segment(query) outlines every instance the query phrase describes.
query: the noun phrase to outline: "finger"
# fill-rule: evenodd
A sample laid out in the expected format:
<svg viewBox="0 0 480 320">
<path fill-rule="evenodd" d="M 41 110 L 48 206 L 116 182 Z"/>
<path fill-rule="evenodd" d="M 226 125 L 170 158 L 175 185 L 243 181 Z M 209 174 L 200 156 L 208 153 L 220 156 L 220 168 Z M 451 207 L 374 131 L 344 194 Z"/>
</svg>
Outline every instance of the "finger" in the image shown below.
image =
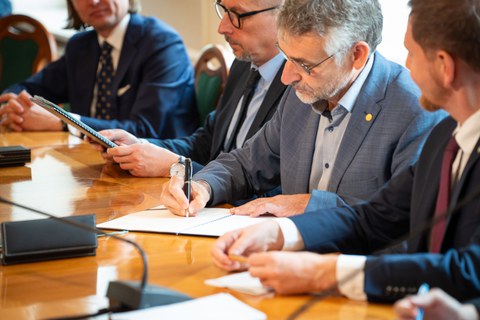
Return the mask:
<svg viewBox="0 0 480 320">
<path fill-rule="evenodd" d="M 230 209 L 230 213 L 237 215 L 251 215 L 254 205 L 257 200 L 254 200 L 250 202 L 240 206 L 236 207 Z"/>
<path fill-rule="evenodd" d="M 405 298 L 396 302 L 394 306 L 394 309 L 398 319 L 404 320 L 409 319 L 415 319 L 417 315 L 419 309 L 412 305 L 409 299 L 410 298 Z"/>
<path fill-rule="evenodd" d="M 9 125 L 8 128 L 12 131 L 18 132 L 22 132 L 23 130 L 24 129 L 20 126 L 16 124 L 13 123 Z"/>
<path fill-rule="evenodd" d="M 230 271 L 237 270 L 246 270 L 248 265 L 245 263 L 231 258 L 232 256 L 229 252 L 229 248 L 235 243 L 239 236 L 240 230 L 235 230 L 225 234 L 218 239 L 213 249 L 212 253 L 214 256 L 216 265 L 222 268 Z M 241 257 L 240 254 L 236 256 Z"/>
<path fill-rule="evenodd" d="M 22 105 L 18 100 L 19 99 L 10 99 L 7 104 L 2 107 L 3 111 L 3 114 L 7 114 L 16 113 L 20 114 L 24 112 L 24 108 Z"/>
<path fill-rule="evenodd" d="M 230 259 L 228 256 L 227 251 L 232 242 L 231 239 L 231 235 L 227 234 L 218 239 L 213 247 L 211 252 L 214 264 L 219 267 L 226 270 L 232 271 L 239 267 L 239 263 Z"/>
<path fill-rule="evenodd" d="M 112 156 L 120 156 L 118 157 L 124 156 L 128 156 L 132 154 L 133 153 L 133 149 L 129 146 L 123 145 L 125 146 L 120 146 L 112 148 L 110 148 L 106 151 Z"/>
<path fill-rule="evenodd" d="M 12 124 L 21 125 L 22 122 L 23 124 L 24 118 L 14 113 L 8 113 L 8 114 L 4 116 L 2 120 L 2 124 L 6 126 L 10 126 Z"/>
<path fill-rule="evenodd" d="M 105 130 L 102 130 L 98 132 L 101 135 L 110 140 L 112 140 L 115 136 L 115 135 L 112 130 L 108 130 L 109 129 Z"/>
<path fill-rule="evenodd" d="M 228 253 L 229 255 L 242 256 L 248 256 L 250 246 L 251 248 L 255 243 L 254 236 L 253 236 L 248 232 L 250 228 L 246 227 L 248 228 L 239 229 L 240 232 L 235 236 L 237 237 L 235 241 L 231 246 Z M 247 262 L 250 263 L 250 260 Z"/>
<path fill-rule="evenodd" d="M 18 96 L 16 94 L 12 93 L 6 93 L 1 95 L 0 96 L 0 104 L 8 101 L 12 99 L 14 99 Z"/>
<path fill-rule="evenodd" d="M 180 206 L 180 205 L 172 195 L 171 195 L 169 187 L 169 183 L 165 183 L 162 187 L 161 201 L 163 205 L 169 209 L 169 211 L 176 215 L 183 216 L 185 216 L 185 209 Z"/>
<path fill-rule="evenodd" d="M 34 105 L 36 105 L 30 100 L 31 96 L 32 95 L 28 94 L 24 89 L 18 96 L 18 97 L 17 101 L 22 104 L 23 107 L 25 108 L 29 108 Z"/>
<path fill-rule="evenodd" d="M 101 155 L 102 157 L 105 161 L 114 163 L 113 157 L 110 156 L 110 154 L 109 156 L 107 152 L 101 152 Z"/>
<path fill-rule="evenodd" d="M 168 188 L 169 192 L 174 199 L 176 200 L 179 205 L 179 207 L 184 209 L 182 210 L 184 210 L 188 209 L 189 205 L 189 203 L 183 190 L 184 182 L 185 182 L 183 177 L 175 176 L 173 176 L 168 183 Z"/>
</svg>

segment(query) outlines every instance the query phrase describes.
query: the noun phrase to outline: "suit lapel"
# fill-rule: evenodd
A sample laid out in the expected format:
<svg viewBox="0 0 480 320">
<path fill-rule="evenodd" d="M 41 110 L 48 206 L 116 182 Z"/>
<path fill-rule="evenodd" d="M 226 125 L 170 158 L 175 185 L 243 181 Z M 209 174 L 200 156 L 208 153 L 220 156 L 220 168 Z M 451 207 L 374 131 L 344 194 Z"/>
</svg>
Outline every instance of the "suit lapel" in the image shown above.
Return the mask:
<svg viewBox="0 0 480 320">
<path fill-rule="evenodd" d="M 478 141 L 467 163 L 460 179 L 454 187 L 451 198 L 449 208 L 451 209 L 457 206 L 463 198 L 459 198 L 462 196 L 463 197 L 470 195 L 462 192 L 466 183 L 471 172 L 474 168 L 476 164 L 480 161 L 480 141 Z M 441 251 L 443 252 L 443 248 L 451 246 L 453 242 L 455 237 L 452 232 L 452 228 L 456 229 L 455 228 L 461 218 L 455 210 L 448 215 L 446 228 L 444 238 L 442 242 L 442 247 Z"/>
<path fill-rule="evenodd" d="M 91 32 L 89 41 L 86 41 L 86 45 L 81 48 L 77 53 L 77 63 L 81 63 L 82 67 L 77 69 L 79 70 L 76 84 L 78 92 L 84 92 L 85 94 L 78 96 L 75 101 L 70 101 L 70 103 L 74 104 L 76 109 L 78 108 L 78 113 L 81 114 L 90 115 L 90 110 L 93 98 L 94 88 L 96 81 L 97 70 L 100 54 L 100 49 L 96 33 L 92 31 Z"/>
<path fill-rule="evenodd" d="M 352 114 L 346 129 L 340 145 L 335 163 L 327 189 L 332 192 L 336 192 L 341 181 L 348 167 L 353 160 L 355 156 L 362 144 L 369 130 L 375 122 L 382 108 L 376 103 L 383 99 L 385 94 L 386 86 L 388 75 L 388 66 L 380 55 L 375 55 L 374 64 L 362 90 L 359 95 L 352 111 Z M 366 119 L 366 115 L 371 115 L 371 120 Z"/>
<path fill-rule="evenodd" d="M 281 76 L 285 65 L 285 61 L 278 71 L 268 90 L 264 99 L 246 136 L 246 140 L 253 136 L 258 130 L 265 122 L 265 119 L 275 105 L 277 105 L 277 101 L 280 99 L 286 88 L 286 87 L 281 81 Z"/>
<path fill-rule="evenodd" d="M 469 174 L 469 173 L 477 162 L 479 161 L 480 157 L 480 141 L 477 141 L 477 143 L 467 163 L 460 179 L 457 183 L 452 191 L 452 194 L 450 202 L 450 206 L 456 205 L 459 200 L 463 186 L 466 182 L 466 178 Z"/>
<path fill-rule="evenodd" d="M 112 89 L 116 96 L 118 90 L 125 75 L 130 65 L 134 58 L 137 54 L 136 42 L 142 37 L 143 32 L 143 28 L 141 24 L 138 20 L 139 19 L 138 15 L 132 14 L 130 19 L 129 25 L 126 32 L 118 65 L 113 83 Z"/>
<path fill-rule="evenodd" d="M 243 73 L 236 76 L 232 73 L 228 76 L 233 78 L 238 77 L 238 81 L 236 81 L 236 86 L 234 83 L 234 89 L 230 97 L 224 105 L 221 110 L 216 110 L 215 121 L 216 131 L 219 131 L 213 136 L 212 147 L 212 154 L 216 155 L 220 153 L 223 149 L 223 144 L 226 137 L 229 126 L 243 92 L 243 85 L 246 81 L 248 75 L 249 67 L 244 69 L 243 68 Z"/>
<path fill-rule="evenodd" d="M 295 181 L 296 186 L 291 190 L 295 190 L 295 193 L 309 193 L 310 182 L 310 178 L 316 141 L 320 118 L 320 115 L 314 112 L 310 106 L 310 113 L 305 113 L 308 115 L 308 119 L 299 120 L 298 123 L 305 123 L 305 130 L 301 140 L 301 145 L 299 149 L 299 159 L 295 160 L 297 164 L 296 167 L 298 171 Z M 298 166 L 298 162 L 302 162 L 302 164 Z M 301 108 L 304 106 L 299 106 L 296 108 Z"/>
</svg>

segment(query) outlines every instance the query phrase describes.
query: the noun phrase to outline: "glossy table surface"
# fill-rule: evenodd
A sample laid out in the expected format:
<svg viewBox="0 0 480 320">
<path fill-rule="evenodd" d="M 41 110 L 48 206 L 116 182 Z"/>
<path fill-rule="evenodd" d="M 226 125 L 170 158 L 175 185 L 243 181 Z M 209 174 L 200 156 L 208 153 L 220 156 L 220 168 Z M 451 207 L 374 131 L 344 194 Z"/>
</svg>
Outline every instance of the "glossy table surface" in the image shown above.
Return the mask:
<svg viewBox="0 0 480 320">
<path fill-rule="evenodd" d="M 136 178 L 114 165 L 107 165 L 92 146 L 66 133 L 5 133 L 0 133 L 0 146 L 22 145 L 31 148 L 32 162 L 23 167 L 0 168 L 0 196 L 21 204 L 59 216 L 95 213 L 98 223 L 158 205 L 162 183 L 166 180 L 159 178 Z M 115 279 L 130 280 L 140 280 L 142 267 L 141 260 L 135 248 L 114 238 L 99 238 L 99 245 L 95 256 L 7 266 L 0 266 L 0 319 L 35 319 L 90 314 L 109 305 L 105 295 L 108 282 Z M 227 274 L 211 264 L 210 249 L 215 239 L 210 238 L 131 232 L 121 236 L 134 241 L 143 247 L 148 257 L 149 282 L 180 291 L 193 297 L 199 297 L 221 292 L 228 292 L 249 305 L 267 314 L 268 319 L 284 319 L 310 299 L 309 295 L 287 296 L 270 295 L 258 297 L 204 285 L 205 280 Z M 297 319 L 394 319 L 391 306 L 350 301 L 341 297 L 329 297 L 315 303 Z M 26 210 L 0 203 L 0 222 L 42 218 Z"/>
</svg>

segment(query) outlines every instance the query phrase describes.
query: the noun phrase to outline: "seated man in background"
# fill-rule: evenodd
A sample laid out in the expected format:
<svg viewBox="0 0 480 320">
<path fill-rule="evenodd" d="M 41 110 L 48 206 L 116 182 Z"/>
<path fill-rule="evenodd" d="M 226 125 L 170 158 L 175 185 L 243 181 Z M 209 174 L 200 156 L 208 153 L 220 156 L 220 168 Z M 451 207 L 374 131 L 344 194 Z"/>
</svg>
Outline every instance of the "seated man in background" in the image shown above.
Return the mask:
<svg viewBox="0 0 480 320">
<path fill-rule="evenodd" d="M 148 140 L 152 143 L 143 143 L 135 137 L 121 130 L 108 130 L 100 132 L 107 138 L 123 146 L 109 149 L 103 156 L 118 163 L 122 169 L 129 170 L 132 175 L 148 177 L 168 177 L 170 166 L 179 160 L 179 155 L 191 158 L 194 162 L 194 171 L 198 170 L 220 154 L 242 146 L 245 141 L 256 133 L 273 115 L 286 88 L 281 82 L 281 75 L 285 62 L 275 46 L 276 40 L 276 17 L 283 0 L 265 0 L 248 2 L 236 0 L 225 0 L 214 3 L 220 19 L 218 30 L 230 45 L 236 57 L 232 65 L 222 97 L 216 111 L 210 113 L 205 122 L 204 127 L 200 128 L 191 136 L 172 140 Z M 252 85 L 248 85 L 250 75 L 256 75 L 251 70 L 258 70 L 259 75 L 258 84 L 253 84 L 253 93 L 248 104 L 244 90 Z M 255 13 L 243 18 L 239 16 L 247 13 Z M 106 151 L 99 146 L 100 151 Z"/>
<path fill-rule="evenodd" d="M 480 10 L 480 2 L 467 0 L 410 0 L 411 12 L 405 38 L 405 45 L 408 51 L 407 63 L 413 78 L 422 90 L 422 104 L 429 110 L 445 109 L 451 115 L 433 129 L 415 165 L 404 169 L 367 201 L 352 207 L 347 206 L 314 211 L 288 218 L 280 218 L 228 233 L 218 239 L 212 252 L 217 265 L 228 270 L 236 270 L 248 266 L 252 276 L 260 278 L 263 284 L 282 294 L 309 292 L 339 292 L 353 299 L 376 301 L 394 301 L 408 294 L 416 293 L 422 283 L 440 288 L 462 302 L 480 296 L 480 154 L 480 23 L 477 14 Z M 288 0 L 280 15 L 280 22 L 287 15 L 304 17 L 305 11 L 324 7 L 329 0 Z M 375 255 L 379 249 L 387 248 L 408 236 L 408 253 Z M 228 255 L 243 255 L 249 257 L 246 266 L 231 260 Z M 281 250 L 304 250 L 327 254 L 287 252 L 274 251 Z M 341 2 L 359 3 L 355 0 L 342 0 Z"/>
<path fill-rule="evenodd" d="M 434 288 L 425 295 L 410 296 L 396 302 L 394 306 L 396 314 L 399 320 L 418 320 L 419 308 L 423 309 L 423 320 L 480 320 L 480 297 L 462 304 L 447 294 L 442 289 Z"/>
<path fill-rule="evenodd" d="M 0 104 L 4 104 L 0 109 L 1 124 L 15 131 L 59 131 L 67 129 L 57 117 L 30 101 L 30 95 L 39 95 L 56 103 L 69 103 L 72 114 L 96 130 L 111 128 L 121 128 L 137 135 L 158 138 L 171 138 L 189 135 L 198 125 L 198 115 L 195 104 L 193 68 L 190 62 L 181 38 L 171 27 L 155 18 L 148 18 L 135 13 L 139 4 L 136 0 L 102 0 L 96 1 L 71 0 L 67 1 L 69 11 L 69 28 L 81 29 L 91 26 L 93 30 L 78 33 L 69 40 L 62 57 L 25 81 L 8 88 L 4 94 L 0 96 Z"/>
<path fill-rule="evenodd" d="M 184 214 L 187 207 L 193 215 L 208 203 L 215 204 L 249 198 L 256 194 L 262 194 L 281 184 L 283 194 L 270 198 L 260 198 L 231 210 L 236 214 L 260 215 L 266 213 L 282 216 L 297 214 L 316 208 L 336 206 L 344 202 L 355 203 L 367 199 L 392 177 L 415 162 L 430 130 L 445 115 L 429 113 L 421 109 L 418 102 L 419 92 L 406 69 L 386 59 L 374 50 L 381 40 L 383 18 L 378 1 L 369 0 L 357 5 L 358 1 L 344 3 L 340 11 L 331 3 L 314 4 L 317 12 L 305 9 L 305 18 L 298 21 L 284 14 L 279 17 L 278 47 L 287 59 L 282 78 L 283 83 L 290 85 L 276 113 L 266 125 L 240 149 L 221 155 L 195 175 L 192 190 L 192 201 L 190 205 L 181 191 L 183 183 L 180 179 L 172 179 L 162 197 L 163 203 L 176 213 Z"/>
</svg>

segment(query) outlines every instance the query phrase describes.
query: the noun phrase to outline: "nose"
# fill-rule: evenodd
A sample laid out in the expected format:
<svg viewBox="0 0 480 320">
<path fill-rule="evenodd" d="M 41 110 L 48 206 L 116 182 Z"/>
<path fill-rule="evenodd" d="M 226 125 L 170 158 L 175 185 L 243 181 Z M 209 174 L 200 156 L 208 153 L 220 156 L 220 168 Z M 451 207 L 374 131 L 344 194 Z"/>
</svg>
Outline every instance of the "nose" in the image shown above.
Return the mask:
<svg viewBox="0 0 480 320">
<path fill-rule="evenodd" d="M 284 67 L 281 78 L 282 83 L 286 85 L 289 85 L 300 80 L 301 80 L 301 76 L 299 72 L 297 67 L 291 61 L 287 60 Z"/>
<path fill-rule="evenodd" d="M 232 33 L 234 28 L 230 21 L 230 20 L 227 13 L 225 13 L 220 21 L 218 28 L 218 33 L 223 35 Z"/>
</svg>

